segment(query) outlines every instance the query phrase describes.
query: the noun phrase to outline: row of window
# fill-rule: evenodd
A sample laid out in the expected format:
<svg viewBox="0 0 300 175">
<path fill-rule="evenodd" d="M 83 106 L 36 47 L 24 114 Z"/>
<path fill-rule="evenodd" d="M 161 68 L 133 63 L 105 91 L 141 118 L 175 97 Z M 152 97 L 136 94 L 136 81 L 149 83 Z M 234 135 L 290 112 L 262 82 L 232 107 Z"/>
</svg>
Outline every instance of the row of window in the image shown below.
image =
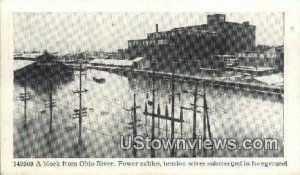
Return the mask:
<svg viewBox="0 0 300 175">
<path fill-rule="evenodd" d="M 239 52 L 238 57 L 246 57 L 257 58 L 272 57 L 276 57 L 276 53 L 240 53 Z"/>
<path fill-rule="evenodd" d="M 146 45 L 144 46 L 152 45 L 156 45 L 156 44 L 160 45 L 164 44 L 168 44 L 168 40 L 160 39 L 158 40 L 134 40 L 128 41 L 128 46 L 131 47 L 137 45 Z"/>
<path fill-rule="evenodd" d="M 204 30 L 200 30 L 195 27 L 195 29 L 191 28 L 187 30 L 182 30 L 178 29 L 173 31 L 164 32 L 154 33 L 149 33 L 148 36 L 149 39 L 157 39 L 164 38 L 177 37 L 179 35 L 184 35 L 182 34 L 189 35 L 195 35 L 199 37 L 200 36 L 207 33 L 209 31 Z"/>
</svg>

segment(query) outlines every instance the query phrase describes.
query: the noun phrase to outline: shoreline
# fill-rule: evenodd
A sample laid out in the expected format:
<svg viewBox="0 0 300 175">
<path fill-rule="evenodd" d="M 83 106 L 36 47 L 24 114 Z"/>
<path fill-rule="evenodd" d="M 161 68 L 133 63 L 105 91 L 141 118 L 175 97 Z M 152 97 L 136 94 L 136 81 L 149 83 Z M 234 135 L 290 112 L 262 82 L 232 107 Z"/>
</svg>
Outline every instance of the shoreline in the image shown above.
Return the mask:
<svg viewBox="0 0 300 175">
<path fill-rule="evenodd" d="M 284 93 L 284 88 L 264 85 L 257 85 L 248 83 L 229 81 L 210 78 L 206 78 L 202 77 L 183 74 L 178 74 L 174 74 L 175 79 L 179 80 L 188 81 L 199 82 L 203 82 L 207 84 L 211 84 L 213 86 L 223 87 L 228 88 L 246 90 L 246 91 L 255 92 L 266 94 L 275 95 L 281 96 L 283 99 Z M 127 73 L 129 72 L 136 73 L 144 75 L 149 75 L 151 76 L 153 72 L 152 70 L 134 69 L 127 69 L 118 67 L 98 66 L 87 66 L 88 69 L 93 69 L 111 72 L 112 73 Z M 157 77 L 164 78 L 172 78 L 172 73 L 168 72 L 156 71 L 155 73 Z"/>
</svg>

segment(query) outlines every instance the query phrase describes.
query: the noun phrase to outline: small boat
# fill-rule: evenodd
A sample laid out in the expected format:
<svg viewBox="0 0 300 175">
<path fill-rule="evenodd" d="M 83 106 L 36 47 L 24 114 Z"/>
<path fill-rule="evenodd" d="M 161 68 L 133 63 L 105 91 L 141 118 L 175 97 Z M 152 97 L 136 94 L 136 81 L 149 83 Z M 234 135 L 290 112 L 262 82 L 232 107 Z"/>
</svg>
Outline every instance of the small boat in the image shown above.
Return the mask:
<svg viewBox="0 0 300 175">
<path fill-rule="evenodd" d="M 93 80 L 98 83 L 104 83 L 106 81 L 104 80 L 106 79 L 102 78 L 93 77 Z"/>
</svg>

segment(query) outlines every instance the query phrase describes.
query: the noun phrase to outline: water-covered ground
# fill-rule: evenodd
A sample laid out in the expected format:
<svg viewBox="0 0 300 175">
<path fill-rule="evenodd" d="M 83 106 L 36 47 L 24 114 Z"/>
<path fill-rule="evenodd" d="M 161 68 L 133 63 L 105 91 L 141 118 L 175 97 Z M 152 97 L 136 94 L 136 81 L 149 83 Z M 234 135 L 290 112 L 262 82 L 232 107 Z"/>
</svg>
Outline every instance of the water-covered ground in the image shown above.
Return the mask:
<svg viewBox="0 0 300 175">
<path fill-rule="evenodd" d="M 137 109 L 138 128 L 137 135 L 148 136 L 151 132 L 151 117 L 143 115 L 146 100 L 151 102 L 152 77 L 137 75 L 120 75 L 91 69 L 82 77 L 83 89 L 89 90 L 82 94 L 83 106 L 87 108 L 87 115 L 83 118 L 82 137 L 83 145 L 78 150 L 78 119 L 73 119 L 74 109 L 79 107 L 79 96 L 72 92 L 79 89 L 79 79 L 78 72 L 74 72 L 74 78 L 59 84 L 51 91 L 55 105 L 53 109 L 52 133 L 49 133 L 50 122 L 49 115 L 49 92 L 43 88 L 36 88 L 28 86 L 27 89 L 35 98 L 27 103 L 27 127 L 24 129 L 24 103 L 18 98 L 20 93 L 24 92 L 24 87 L 15 82 L 14 89 L 14 157 L 132 157 L 132 150 L 120 150 L 120 135 L 126 135 L 131 134 L 132 112 L 125 109 L 133 107 L 133 94 L 136 93 L 137 103 L 141 108 Z M 235 138 L 240 141 L 246 138 L 275 138 L 280 140 L 279 150 L 224 150 L 215 151 L 209 156 L 222 157 L 264 157 L 283 156 L 283 100 L 278 97 L 252 93 L 237 89 L 228 89 L 206 86 L 206 91 L 208 106 L 208 111 L 213 138 Z M 181 81 L 175 81 L 175 94 L 180 93 L 180 99 L 178 94 L 175 99 L 175 117 L 179 118 L 180 106 L 191 107 L 195 97 L 190 93 L 182 93 L 194 91 L 195 84 Z M 169 115 L 171 114 L 171 102 L 170 98 L 171 90 L 171 81 L 167 79 L 157 79 L 155 86 L 157 90 L 156 97 L 156 105 L 160 104 L 161 114 L 165 114 L 165 109 L 168 105 Z M 192 138 L 192 111 L 184 111 L 183 131 L 181 134 L 180 123 L 175 123 L 175 138 Z M 156 137 L 163 138 L 170 137 L 170 123 L 162 119 L 156 119 Z M 197 134 L 201 136 L 203 128 L 203 113 L 197 113 Z M 158 150 L 155 157 L 170 157 L 170 150 Z M 150 157 L 150 150 L 137 150 L 137 157 Z M 177 151 L 177 157 L 191 156 L 192 151 Z M 92 80 L 94 76 L 104 78 L 105 82 L 101 84 Z M 199 107 L 203 104 L 203 100 L 201 96 L 198 100 Z M 199 93 L 203 93 L 203 87 L 200 83 Z M 148 111 L 151 112 L 151 106 L 148 106 Z M 202 156 L 201 150 L 197 155 Z"/>
</svg>

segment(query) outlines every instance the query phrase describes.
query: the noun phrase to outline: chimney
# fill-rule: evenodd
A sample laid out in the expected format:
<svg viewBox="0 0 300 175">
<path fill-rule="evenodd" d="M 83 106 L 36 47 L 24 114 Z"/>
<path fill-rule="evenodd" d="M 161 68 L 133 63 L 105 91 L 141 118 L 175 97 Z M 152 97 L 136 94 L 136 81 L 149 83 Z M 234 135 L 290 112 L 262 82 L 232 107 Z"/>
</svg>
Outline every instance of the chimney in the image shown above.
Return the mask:
<svg viewBox="0 0 300 175">
<path fill-rule="evenodd" d="M 156 24 L 156 34 L 158 31 L 158 24 Z"/>
</svg>

